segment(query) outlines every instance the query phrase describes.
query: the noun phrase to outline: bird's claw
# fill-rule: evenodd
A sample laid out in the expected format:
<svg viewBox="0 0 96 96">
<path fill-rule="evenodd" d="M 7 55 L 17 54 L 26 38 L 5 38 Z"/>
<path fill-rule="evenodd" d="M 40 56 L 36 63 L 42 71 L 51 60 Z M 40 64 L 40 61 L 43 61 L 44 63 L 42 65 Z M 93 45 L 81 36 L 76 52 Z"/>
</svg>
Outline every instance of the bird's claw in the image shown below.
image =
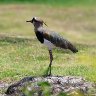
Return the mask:
<svg viewBox="0 0 96 96">
<path fill-rule="evenodd" d="M 48 77 L 53 75 L 51 74 L 47 74 L 49 73 L 45 74 L 44 73 L 43 77 Z"/>
<path fill-rule="evenodd" d="M 48 76 L 52 76 L 52 74 L 50 73 L 48 74 L 46 75 Z"/>
</svg>

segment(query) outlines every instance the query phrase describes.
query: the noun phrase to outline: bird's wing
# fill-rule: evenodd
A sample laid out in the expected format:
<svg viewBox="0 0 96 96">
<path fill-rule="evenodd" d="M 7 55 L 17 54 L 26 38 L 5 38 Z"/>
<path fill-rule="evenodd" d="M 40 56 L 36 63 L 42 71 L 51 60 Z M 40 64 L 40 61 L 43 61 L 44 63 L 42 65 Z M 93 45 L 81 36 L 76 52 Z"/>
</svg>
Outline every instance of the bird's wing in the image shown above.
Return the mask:
<svg viewBox="0 0 96 96">
<path fill-rule="evenodd" d="M 41 29 L 43 30 L 38 31 L 42 34 L 43 38 L 44 38 L 51 42 L 52 43 L 57 47 L 64 48 L 64 49 L 68 49 L 75 53 L 75 52 L 79 52 L 78 51 L 75 47 L 76 46 L 74 46 L 67 40 L 63 38 L 63 37 L 56 33 L 52 31 Z"/>
</svg>

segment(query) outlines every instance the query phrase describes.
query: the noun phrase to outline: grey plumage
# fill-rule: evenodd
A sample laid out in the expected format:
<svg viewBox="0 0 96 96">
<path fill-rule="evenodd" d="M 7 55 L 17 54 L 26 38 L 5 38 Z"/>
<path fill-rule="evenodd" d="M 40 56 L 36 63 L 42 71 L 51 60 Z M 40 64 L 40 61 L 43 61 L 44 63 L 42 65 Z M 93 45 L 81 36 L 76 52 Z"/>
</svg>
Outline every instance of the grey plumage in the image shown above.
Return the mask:
<svg viewBox="0 0 96 96">
<path fill-rule="evenodd" d="M 72 51 L 74 53 L 78 52 L 78 50 L 74 47 L 76 46 L 74 46 L 67 40 L 63 38 L 63 37 L 56 33 L 52 31 L 44 29 L 43 27 L 39 28 L 36 30 L 34 31 L 39 32 L 39 35 L 41 33 L 43 37 L 44 38 L 51 42 L 52 43 L 57 47 L 63 48 L 64 49 L 68 49 Z"/>
</svg>

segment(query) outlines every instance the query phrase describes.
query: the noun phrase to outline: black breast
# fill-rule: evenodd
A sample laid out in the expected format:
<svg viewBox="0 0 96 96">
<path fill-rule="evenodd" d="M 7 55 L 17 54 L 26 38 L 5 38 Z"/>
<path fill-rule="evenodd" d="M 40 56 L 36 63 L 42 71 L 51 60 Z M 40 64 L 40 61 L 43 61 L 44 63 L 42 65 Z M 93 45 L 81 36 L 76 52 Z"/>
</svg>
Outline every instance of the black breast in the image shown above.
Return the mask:
<svg viewBox="0 0 96 96">
<path fill-rule="evenodd" d="M 43 33 L 42 33 L 38 31 L 37 30 L 36 35 L 37 39 L 42 43 L 44 43 L 44 40 Z"/>
</svg>

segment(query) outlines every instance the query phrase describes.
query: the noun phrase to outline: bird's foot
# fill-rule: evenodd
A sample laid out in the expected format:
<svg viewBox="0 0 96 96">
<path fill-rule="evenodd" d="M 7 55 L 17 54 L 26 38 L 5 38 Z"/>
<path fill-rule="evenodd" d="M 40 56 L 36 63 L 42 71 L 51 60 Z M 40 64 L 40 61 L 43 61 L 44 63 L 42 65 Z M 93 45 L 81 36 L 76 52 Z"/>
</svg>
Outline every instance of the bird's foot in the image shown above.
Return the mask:
<svg viewBox="0 0 96 96">
<path fill-rule="evenodd" d="M 52 76 L 51 71 L 49 71 L 47 75 L 48 76 Z"/>
<path fill-rule="evenodd" d="M 52 76 L 52 74 L 48 74 L 47 76 Z"/>
<path fill-rule="evenodd" d="M 47 74 L 49 73 L 45 74 L 44 73 L 43 77 L 48 77 L 53 75 L 51 74 Z"/>
<path fill-rule="evenodd" d="M 51 72 L 51 68 L 50 65 L 44 73 L 43 77 L 45 77 L 52 76 Z"/>
</svg>

